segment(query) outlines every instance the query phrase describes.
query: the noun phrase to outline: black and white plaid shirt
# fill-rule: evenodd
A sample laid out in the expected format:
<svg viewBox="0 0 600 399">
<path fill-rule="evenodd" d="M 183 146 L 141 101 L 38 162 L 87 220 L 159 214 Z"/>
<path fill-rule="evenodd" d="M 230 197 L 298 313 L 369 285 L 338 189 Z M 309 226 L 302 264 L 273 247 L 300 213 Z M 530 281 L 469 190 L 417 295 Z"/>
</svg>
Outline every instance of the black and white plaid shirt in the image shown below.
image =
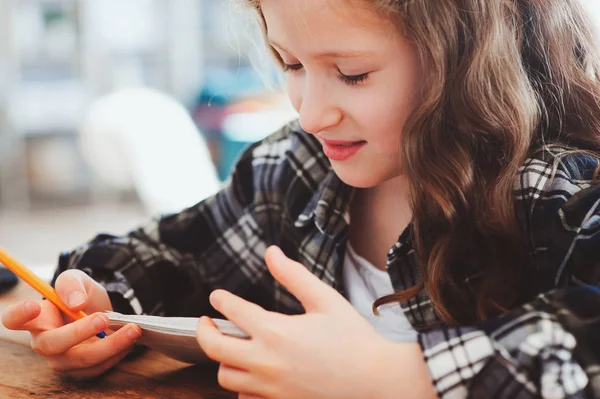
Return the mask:
<svg viewBox="0 0 600 399">
<path fill-rule="evenodd" d="M 80 268 L 105 286 L 117 311 L 172 316 L 216 315 L 208 301 L 209 292 L 217 288 L 223 288 L 271 310 L 289 314 L 304 312 L 300 303 L 271 277 L 262 257 L 268 245 L 279 245 L 288 256 L 302 263 L 319 278 L 343 293 L 341 273 L 346 245 L 348 208 L 353 189 L 341 182 L 333 172 L 317 141 L 293 122 L 261 142 L 253 145 L 242 155 L 231 178 L 218 194 L 180 213 L 161 217 L 123 237 L 100 235 L 87 244 L 61 257 L 57 274 L 68 268 Z M 553 162 L 548 150 L 544 156 L 529 159 L 522 168 L 514 195 L 529 206 L 531 227 L 537 262 L 544 274 L 541 278 L 552 283 L 534 301 L 496 319 L 465 327 L 441 327 L 420 332 L 418 338 L 434 384 L 440 396 L 446 398 L 466 397 L 527 398 L 600 397 L 600 222 L 600 186 L 592 186 L 592 173 L 598 161 L 579 155 L 569 155 L 560 162 Z M 388 254 L 388 271 L 395 290 L 399 291 L 413 285 L 419 277 L 415 254 L 406 230 Z M 413 327 L 420 327 L 439 320 L 426 293 L 401 305 Z"/>
</svg>

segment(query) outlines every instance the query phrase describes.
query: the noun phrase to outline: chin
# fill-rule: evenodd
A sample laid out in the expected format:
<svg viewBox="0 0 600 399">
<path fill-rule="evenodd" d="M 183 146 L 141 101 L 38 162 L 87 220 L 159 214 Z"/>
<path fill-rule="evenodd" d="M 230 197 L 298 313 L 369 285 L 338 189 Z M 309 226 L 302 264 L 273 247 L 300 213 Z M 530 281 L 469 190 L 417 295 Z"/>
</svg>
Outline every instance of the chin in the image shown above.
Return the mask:
<svg viewBox="0 0 600 399">
<path fill-rule="evenodd" d="M 376 187 L 386 182 L 390 182 L 398 178 L 402 180 L 401 184 L 406 184 L 403 180 L 405 176 L 396 165 L 387 164 L 384 162 L 379 163 L 372 161 L 357 163 L 339 162 L 331 161 L 332 167 L 337 176 L 346 184 L 353 187 L 364 189 Z"/>
<path fill-rule="evenodd" d="M 360 188 L 369 188 L 374 187 L 382 183 L 387 180 L 384 175 L 379 176 L 375 173 L 370 172 L 366 171 L 361 172 L 357 172 L 357 168 L 349 168 L 337 167 L 334 165 L 333 167 L 334 171 L 339 178 L 346 184 L 353 187 Z"/>
</svg>

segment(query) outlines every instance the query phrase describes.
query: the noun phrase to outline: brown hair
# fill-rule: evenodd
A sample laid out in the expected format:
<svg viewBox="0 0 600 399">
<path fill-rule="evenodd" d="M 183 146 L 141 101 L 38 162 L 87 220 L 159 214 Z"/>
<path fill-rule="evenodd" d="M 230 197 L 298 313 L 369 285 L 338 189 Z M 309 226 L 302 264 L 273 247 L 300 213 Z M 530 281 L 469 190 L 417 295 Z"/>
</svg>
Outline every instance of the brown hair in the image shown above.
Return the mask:
<svg viewBox="0 0 600 399">
<path fill-rule="evenodd" d="M 526 227 L 520 225 L 513 192 L 520 167 L 533 152 L 548 145 L 558 145 L 598 154 L 600 150 L 600 62 L 595 35 L 579 1 L 551 0 L 436 0 L 433 7 L 430 0 L 368 0 L 379 11 L 396 20 L 403 34 L 415 44 L 427 77 L 422 90 L 422 100 L 406 123 L 402 136 L 401 165 L 410 185 L 413 216 L 413 240 L 420 263 L 421 282 L 407 290 L 378 299 L 373 307 L 396 301 L 406 301 L 425 289 L 441 319 L 447 324 L 462 324 L 491 317 L 523 303 L 535 294 L 535 258 Z M 264 23 L 258 1 L 250 1 L 256 8 Z"/>
</svg>

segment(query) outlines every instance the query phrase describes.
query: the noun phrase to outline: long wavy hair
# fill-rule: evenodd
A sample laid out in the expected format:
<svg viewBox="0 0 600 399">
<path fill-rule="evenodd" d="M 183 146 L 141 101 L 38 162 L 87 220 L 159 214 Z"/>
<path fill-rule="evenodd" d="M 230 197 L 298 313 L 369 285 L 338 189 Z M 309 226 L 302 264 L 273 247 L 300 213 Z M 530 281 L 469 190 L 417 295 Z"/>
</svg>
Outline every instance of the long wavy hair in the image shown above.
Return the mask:
<svg viewBox="0 0 600 399">
<path fill-rule="evenodd" d="M 393 19 L 402 33 L 413 43 L 418 52 L 427 77 L 422 88 L 422 100 L 408 120 L 402 133 L 401 167 L 409 183 L 413 215 L 412 240 L 419 260 L 421 279 L 415 287 L 376 300 L 373 310 L 386 303 L 407 301 L 425 289 L 442 321 L 449 325 L 467 323 L 495 316 L 521 304 L 535 295 L 535 256 L 525 228 L 519 222 L 514 193 L 520 166 L 536 151 L 554 145 L 579 150 L 597 155 L 600 150 L 600 61 L 595 33 L 578 0 L 437 0 L 433 6 L 430 0 L 367 0 L 382 15 Z M 255 7 L 265 29 L 259 1 L 247 0 Z"/>
</svg>

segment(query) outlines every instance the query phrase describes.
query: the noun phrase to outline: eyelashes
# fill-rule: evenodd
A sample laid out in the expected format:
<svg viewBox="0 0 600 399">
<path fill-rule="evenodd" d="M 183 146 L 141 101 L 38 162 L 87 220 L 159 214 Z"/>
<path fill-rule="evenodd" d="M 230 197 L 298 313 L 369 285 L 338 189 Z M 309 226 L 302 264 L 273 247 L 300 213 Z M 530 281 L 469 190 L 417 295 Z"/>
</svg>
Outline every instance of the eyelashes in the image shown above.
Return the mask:
<svg viewBox="0 0 600 399">
<path fill-rule="evenodd" d="M 346 75 L 342 73 L 338 69 L 338 78 L 344 83 L 348 85 L 355 85 L 360 83 L 364 81 L 369 77 L 369 73 L 365 73 L 357 75 Z M 291 72 L 300 70 L 303 67 L 302 64 L 289 64 L 283 63 L 283 68 L 284 72 Z"/>
<path fill-rule="evenodd" d="M 302 64 L 289 64 L 283 63 L 283 68 L 285 72 L 292 71 L 296 71 L 302 68 Z"/>
<path fill-rule="evenodd" d="M 339 73 L 338 76 L 341 81 L 349 85 L 355 85 L 364 81 L 368 78 L 369 74 L 370 73 L 365 73 L 357 75 L 352 75 L 350 76 Z"/>
</svg>

